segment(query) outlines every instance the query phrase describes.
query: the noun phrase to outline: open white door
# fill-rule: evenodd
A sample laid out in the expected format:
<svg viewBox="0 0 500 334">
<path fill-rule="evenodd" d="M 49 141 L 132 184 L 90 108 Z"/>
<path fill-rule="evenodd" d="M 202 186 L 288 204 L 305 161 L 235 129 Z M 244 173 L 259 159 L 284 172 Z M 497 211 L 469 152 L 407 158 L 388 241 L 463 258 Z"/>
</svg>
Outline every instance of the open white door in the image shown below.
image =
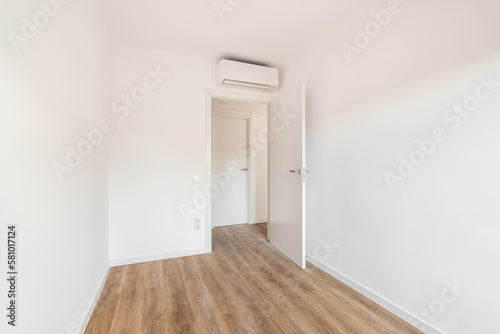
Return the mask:
<svg viewBox="0 0 500 334">
<path fill-rule="evenodd" d="M 305 255 L 305 184 L 307 171 L 305 166 L 305 82 L 296 87 L 279 95 L 270 105 L 269 114 L 269 131 L 270 135 L 269 142 L 269 216 L 268 233 L 270 242 L 278 249 L 299 266 L 304 269 L 306 264 Z"/>
</svg>

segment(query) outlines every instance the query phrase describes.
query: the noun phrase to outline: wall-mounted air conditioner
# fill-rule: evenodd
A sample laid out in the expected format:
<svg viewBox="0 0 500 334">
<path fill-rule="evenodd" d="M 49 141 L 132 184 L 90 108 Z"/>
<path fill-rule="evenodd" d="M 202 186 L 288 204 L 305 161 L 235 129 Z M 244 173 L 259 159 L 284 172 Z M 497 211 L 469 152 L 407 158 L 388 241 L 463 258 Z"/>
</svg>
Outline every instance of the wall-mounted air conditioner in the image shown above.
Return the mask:
<svg viewBox="0 0 500 334">
<path fill-rule="evenodd" d="M 222 59 L 217 66 L 217 84 L 221 86 L 232 88 L 252 90 L 270 93 L 276 90 L 279 85 L 279 73 L 278 69 L 239 62 Z"/>
</svg>

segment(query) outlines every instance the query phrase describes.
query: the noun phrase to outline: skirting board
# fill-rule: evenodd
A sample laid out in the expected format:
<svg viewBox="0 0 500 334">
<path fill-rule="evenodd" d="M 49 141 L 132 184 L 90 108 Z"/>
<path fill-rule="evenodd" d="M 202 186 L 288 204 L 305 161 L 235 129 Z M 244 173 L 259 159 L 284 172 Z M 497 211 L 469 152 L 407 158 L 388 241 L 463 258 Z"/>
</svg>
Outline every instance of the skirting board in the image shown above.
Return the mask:
<svg viewBox="0 0 500 334">
<path fill-rule="evenodd" d="M 87 313 L 80 326 L 80 330 L 75 332 L 76 333 L 84 334 L 92 315 L 95 308 L 102 292 L 108 277 L 110 271 L 110 267 L 108 264 L 108 267 L 101 282 L 101 284 L 92 302 L 91 306 L 87 312 Z"/>
<path fill-rule="evenodd" d="M 267 223 L 268 221 L 269 220 L 265 218 L 263 219 L 254 219 L 253 223 L 252 224 Z"/>
<path fill-rule="evenodd" d="M 444 334 L 443 332 L 437 329 L 423 320 L 417 318 L 413 315 L 382 297 L 352 280 L 323 263 L 308 255 L 306 255 L 306 260 L 342 282 L 364 296 L 382 307 L 416 328 L 427 334 Z M 411 318 L 414 321 L 410 321 Z"/>
<path fill-rule="evenodd" d="M 192 249 L 180 251 L 165 253 L 154 254 L 142 256 L 127 258 L 117 259 L 111 260 L 111 266 L 113 267 L 125 265 L 141 263 L 146 262 L 156 261 L 193 255 L 206 254 L 207 252 L 205 248 L 199 248 L 197 249 Z"/>
</svg>

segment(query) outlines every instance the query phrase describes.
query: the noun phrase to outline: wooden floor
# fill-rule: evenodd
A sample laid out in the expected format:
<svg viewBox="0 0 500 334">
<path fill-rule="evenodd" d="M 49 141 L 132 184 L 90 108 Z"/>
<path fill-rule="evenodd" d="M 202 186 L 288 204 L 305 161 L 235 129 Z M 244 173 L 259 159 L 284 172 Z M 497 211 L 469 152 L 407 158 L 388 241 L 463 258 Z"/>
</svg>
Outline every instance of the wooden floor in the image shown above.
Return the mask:
<svg viewBox="0 0 500 334">
<path fill-rule="evenodd" d="M 311 264 L 307 263 L 307 270 L 302 270 L 269 244 L 265 238 L 266 224 L 258 224 L 217 228 L 213 230 L 213 254 L 208 254 L 111 268 L 108 279 L 85 333 L 134 333 L 263 333 L 267 334 L 288 333 L 422 333 Z"/>
</svg>

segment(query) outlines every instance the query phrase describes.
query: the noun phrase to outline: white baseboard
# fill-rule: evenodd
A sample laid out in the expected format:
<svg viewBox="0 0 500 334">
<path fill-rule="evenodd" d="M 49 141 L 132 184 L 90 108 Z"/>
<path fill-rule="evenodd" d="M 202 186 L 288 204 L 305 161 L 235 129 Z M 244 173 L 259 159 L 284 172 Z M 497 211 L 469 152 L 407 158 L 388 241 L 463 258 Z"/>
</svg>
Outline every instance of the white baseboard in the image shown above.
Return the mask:
<svg viewBox="0 0 500 334">
<path fill-rule="evenodd" d="M 255 220 L 251 223 L 254 224 L 263 223 L 267 223 L 268 221 L 268 219 L 266 218 L 262 218 L 264 219 L 253 219 Z"/>
<path fill-rule="evenodd" d="M 77 333 L 84 334 L 92 315 L 95 308 L 100 297 L 104 287 L 109 274 L 110 269 L 110 265 L 108 265 L 108 267 L 103 277 L 99 288 L 96 294 L 93 299 L 90 307 L 87 313 L 80 326 L 79 330 L 74 333 Z"/>
<path fill-rule="evenodd" d="M 206 254 L 205 248 L 198 248 L 196 249 L 192 249 L 180 251 L 164 253 L 154 254 L 134 257 L 117 259 L 111 259 L 111 266 L 113 267 L 125 265 L 141 263 L 145 262 L 156 261 L 193 255 Z"/>
<path fill-rule="evenodd" d="M 423 320 L 418 318 L 410 313 L 389 301 L 354 281 L 318 260 L 306 254 L 306 260 L 324 271 L 369 299 L 395 315 L 404 321 L 427 334 L 444 334 L 444 333 Z"/>
</svg>

